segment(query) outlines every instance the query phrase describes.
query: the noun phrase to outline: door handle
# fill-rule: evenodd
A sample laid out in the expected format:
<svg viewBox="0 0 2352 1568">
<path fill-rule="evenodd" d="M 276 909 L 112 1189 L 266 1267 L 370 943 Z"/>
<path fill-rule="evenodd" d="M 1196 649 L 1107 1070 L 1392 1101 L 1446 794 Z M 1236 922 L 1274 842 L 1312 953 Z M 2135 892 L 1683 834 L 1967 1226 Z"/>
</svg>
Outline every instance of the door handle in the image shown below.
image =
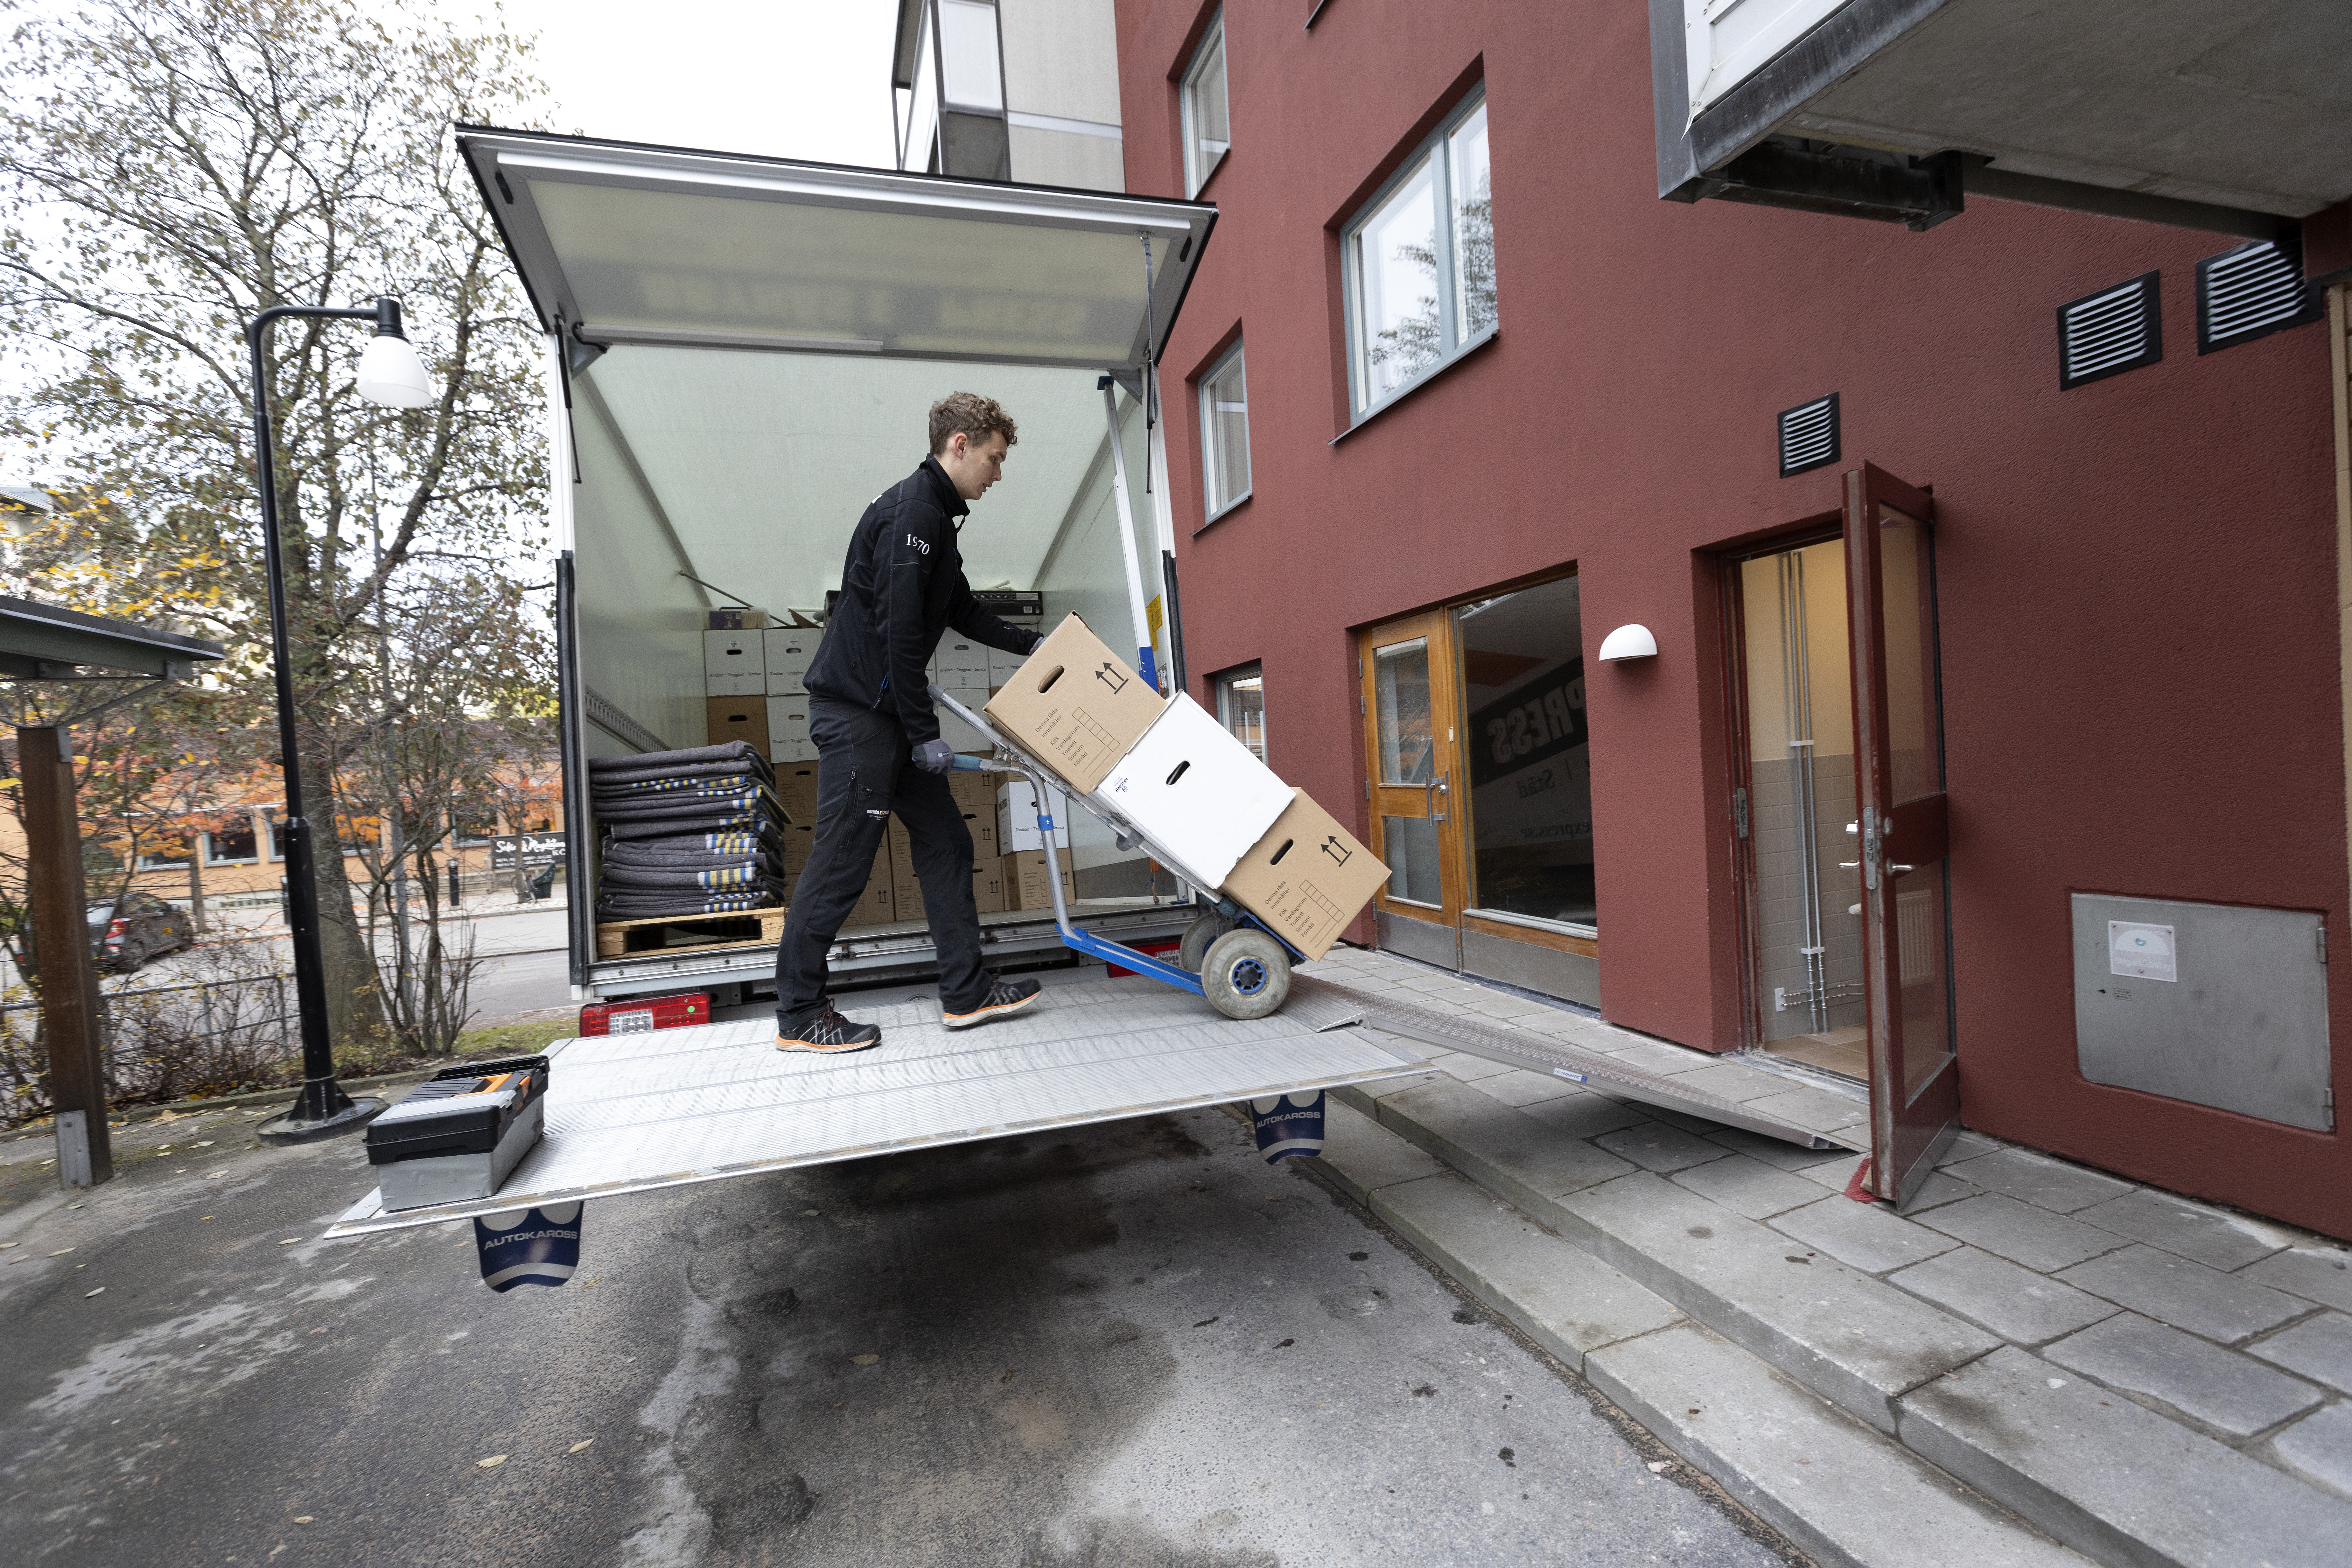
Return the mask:
<svg viewBox="0 0 2352 1568">
<path fill-rule="evenodd" d="M 1449 793 L 1445 775 L 1438 774 L 1425 784 L 1425 802 L 1428 817 L 1432 822 L 1442 822 L 1447 819 L 1445 813 L 1436 809 L 1436 797 Z"/>
</svg>

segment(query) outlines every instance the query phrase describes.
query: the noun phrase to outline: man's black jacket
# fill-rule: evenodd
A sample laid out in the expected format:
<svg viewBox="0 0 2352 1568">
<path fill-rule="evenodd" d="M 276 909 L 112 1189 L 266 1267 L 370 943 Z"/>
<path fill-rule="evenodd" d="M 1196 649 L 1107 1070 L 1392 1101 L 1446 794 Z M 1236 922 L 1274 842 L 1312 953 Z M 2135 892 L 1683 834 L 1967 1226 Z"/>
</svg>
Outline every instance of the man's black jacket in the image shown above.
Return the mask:
<svg viewBox="0 0 2352 1568">
<path fill-rule="evenodd" d="M 911 749 L 940 736 L 939 723 L 928 693 L 927 666 L 948 626 L 993 648 L 1026 654 L 1041 640 L 1037 633 L 1007 625 L 976 605 L 962 570 L 955 524 L 970 509 L 936 459 L 928 457 L 912 475 L 875 499 L 856 526 L 845 560 L 841 590 L 805 680 L 809 692 L 895 716 Z"/>
</svg>

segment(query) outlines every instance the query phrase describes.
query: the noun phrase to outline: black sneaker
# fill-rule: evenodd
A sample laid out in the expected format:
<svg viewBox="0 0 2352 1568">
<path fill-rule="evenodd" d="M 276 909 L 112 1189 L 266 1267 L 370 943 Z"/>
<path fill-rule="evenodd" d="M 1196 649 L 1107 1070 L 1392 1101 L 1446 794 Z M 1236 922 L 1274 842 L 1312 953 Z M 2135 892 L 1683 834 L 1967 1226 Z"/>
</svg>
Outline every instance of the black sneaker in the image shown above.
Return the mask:
<svg viewBox="0 0 2352 1568">
<path fill-rule="evenodd" d="M 979 1005 L 971 1011 L 959 1013 L 943 1011 L 942 1022 L 950 1029 L 968 1028 L 1027 1010 L 1037 1003 L 1041 994 L 1039 984 L 1033 980 L 1008 981 L 992 976 L 989 988 Z"/>
<path fill-rule="evenodd" d="M 789 1051 L 806 1051 L 825 1054 L 844 1054 L 869 1048 L 879 1044 L 883 1034 L 877 1025 L 855 1023 L 844 1017 L 830 1002 L 794 1026 L 780 1026 L 776 1041 L 777 1048 Z"/>
</svg>

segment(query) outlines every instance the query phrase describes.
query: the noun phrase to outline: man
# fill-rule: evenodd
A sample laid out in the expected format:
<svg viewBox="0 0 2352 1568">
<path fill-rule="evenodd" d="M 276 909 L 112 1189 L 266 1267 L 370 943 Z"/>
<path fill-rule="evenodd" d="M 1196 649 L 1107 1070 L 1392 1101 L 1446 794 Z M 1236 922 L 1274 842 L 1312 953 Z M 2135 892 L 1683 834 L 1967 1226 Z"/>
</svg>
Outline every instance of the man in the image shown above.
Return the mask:
<svg viewBox="0 0 2352 1568">
<path fill-rule="evenodd" d="M 940 966 L 940 1003 L 948 1027 L 968 1027 L 1028 1009 L 1038 1001 L 1035 981 L 1005 982 L 982 969 L 972 879 L 973 844 L 945 779 L 953 757 L 929 696 L 926 667 L 947 626 L 990 647 L 1026 655 L 1042 640 L 1038 634 L 1004 624 L 975 605 L 961 568 L 956 531 L 970 508 L 1001 476 L 1003 460 L 1017 437 L 1013 418 L 993 400 L 959 391 L 931 407 L 929 418 L 930 454 L 909 478 L 879 496 L 864 513 L 849 544 L 837 600 L 807 677 L 811 732 L 820 752 L 817 819 L 811 854 L 793 896 L 777 961 L 778 1047 L 823 1053 L 856 1052 L 880 1043 L 880 1028 L 844 1018 L 826 996 L 826 952 L 867 884 L 875 856 L 894 811 L 907 826 Z"/>
</svg>

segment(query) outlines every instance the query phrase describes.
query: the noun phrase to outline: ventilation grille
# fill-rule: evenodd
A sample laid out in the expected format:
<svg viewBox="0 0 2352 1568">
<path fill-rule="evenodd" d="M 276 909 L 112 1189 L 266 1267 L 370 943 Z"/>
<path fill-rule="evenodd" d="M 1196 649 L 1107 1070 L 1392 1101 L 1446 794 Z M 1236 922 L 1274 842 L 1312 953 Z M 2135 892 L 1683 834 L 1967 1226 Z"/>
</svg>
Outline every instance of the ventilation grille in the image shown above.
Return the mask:
<svg viewBox="0 0 2352 1568">
<path fill-rule="evenodd" d="M 1833 394 L 1782 412 L 1778 416 L 1780 473 L 1784 478 L 1836 462 L 1841 456 L 1839 406 L 1839 395 Z"/>
<path fill-rule="evenodd" d="M 2061 353 L 2062 390 L 2161 361 L 2161 339 L 2157 272 L 2151 271 L 2130 281 L 2058 307 L 2057 316 Z"/>
<path fill-rule="evenodd" d="M 2300 237 L 2287 239 L 2252 242 L 2198 263 L 2199 353 L 2203 353 L 2315 320 L 2322 314 L 2321 292 L 2304 281 Z"/>
</svg>

